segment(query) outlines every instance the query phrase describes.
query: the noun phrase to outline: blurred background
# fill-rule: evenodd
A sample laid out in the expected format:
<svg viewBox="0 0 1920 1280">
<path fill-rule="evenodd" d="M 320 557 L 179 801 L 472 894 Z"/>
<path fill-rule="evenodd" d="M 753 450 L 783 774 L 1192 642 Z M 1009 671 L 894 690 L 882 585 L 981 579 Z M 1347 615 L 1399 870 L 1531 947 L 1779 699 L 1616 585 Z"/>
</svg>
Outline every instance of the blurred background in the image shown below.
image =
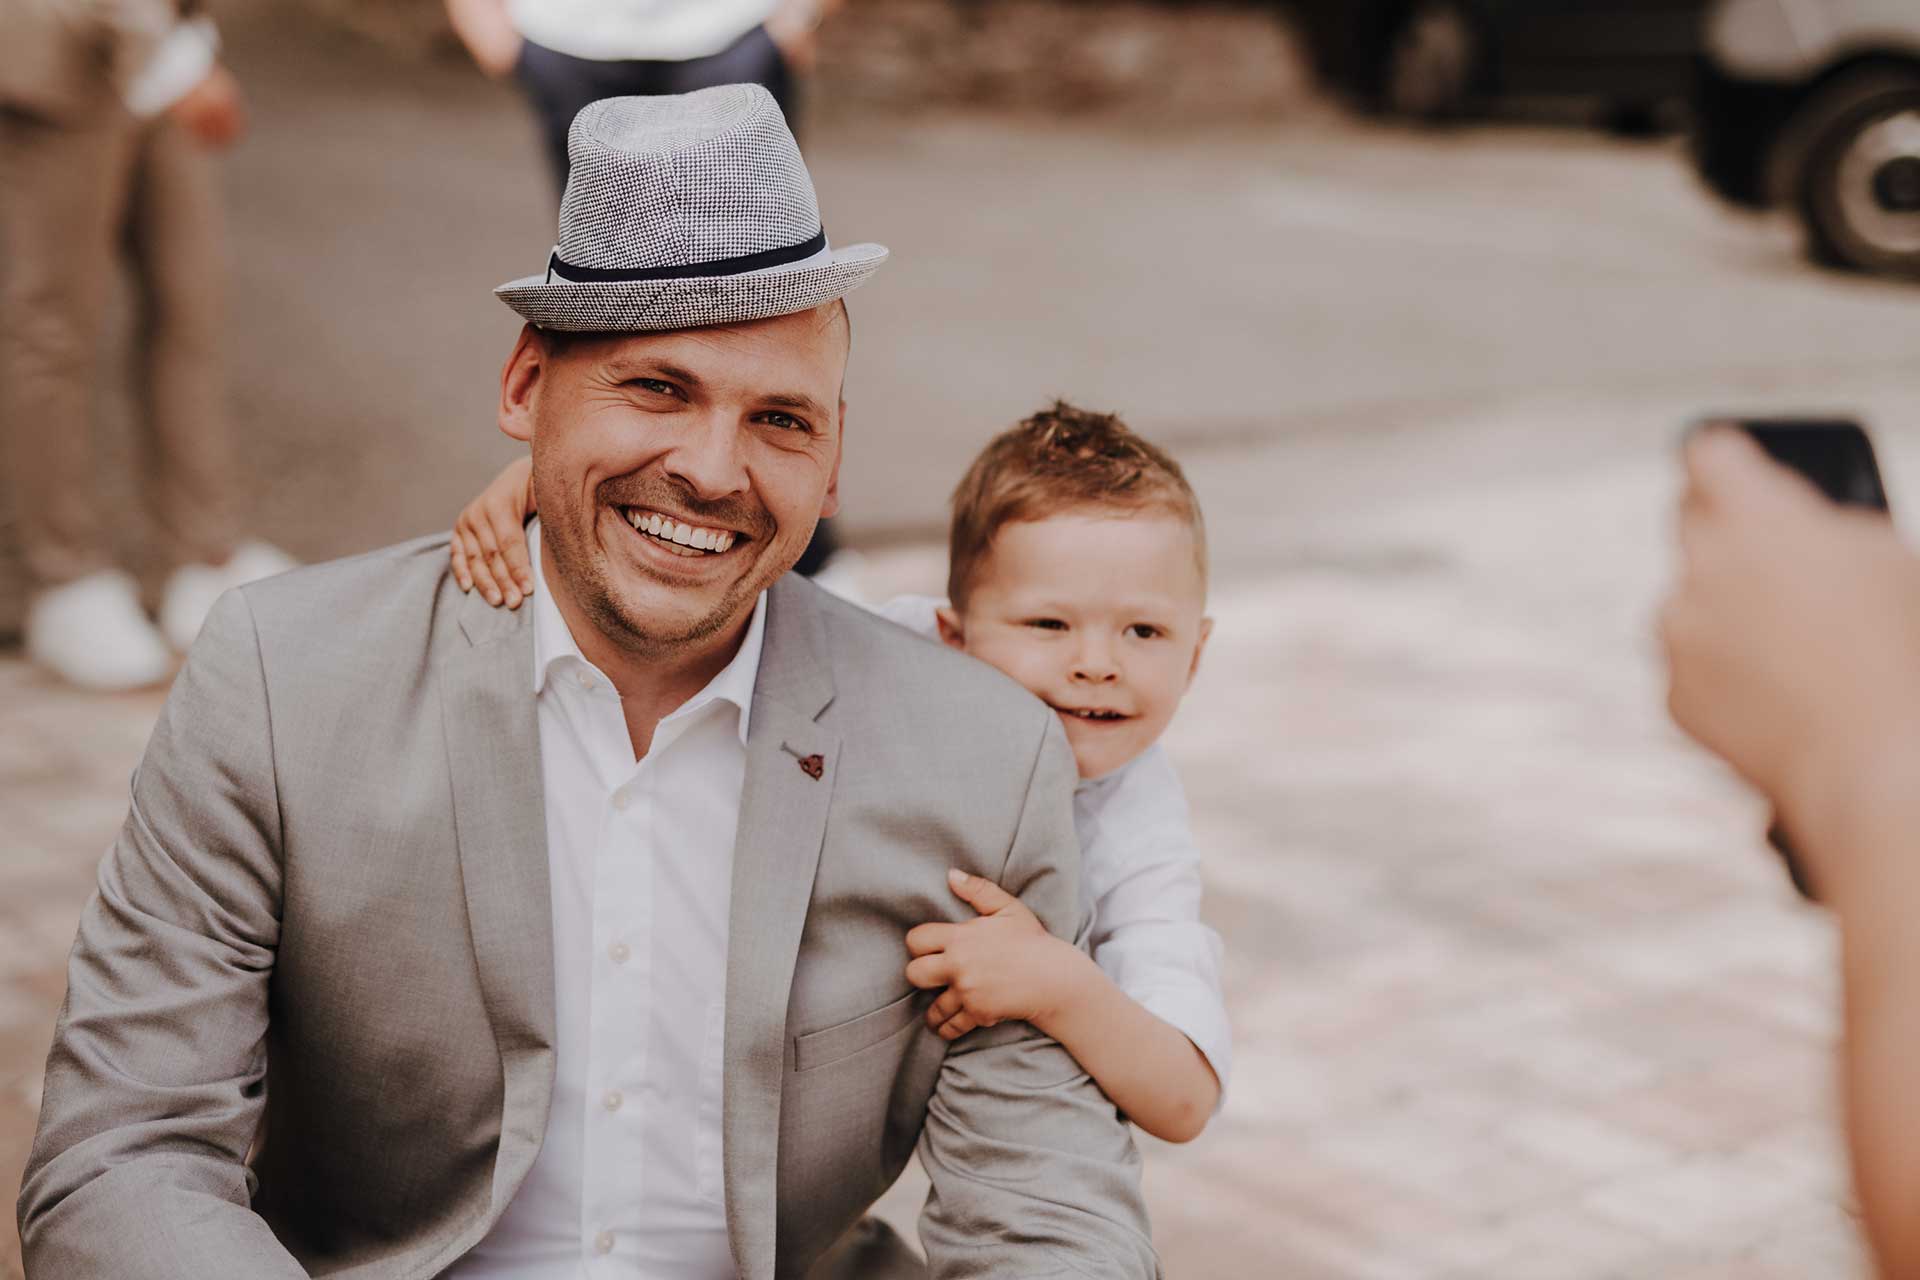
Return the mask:
<svg viewBox="0 0 1920 1280">
<path fill-rule="evenodd" d="M 1832 938 L 1769 862 L 1752 801 L 1667 726 L 1649 612 L 1664 579 L 1677 434 L 1706 412 L 1853 412 L 1877 431 L 1897 515 L 1920 479 L 1920 18 L 1892 0 L 1302 0 L 1296 5 L 1080 0 L 852 0 L 821 28 L 818 67 L 801 84 L 801 136 L 833 238 L 889 244 L 893 262 L 857 296 L 842 534 L 867 596 L 940 585 L 946 494 L 977 447 L 1055 394 L 1122 415 L 1182 458 L 1206 505 L 1217 570 L 1209 662 L 1168 739 L 1191 795 L 1215 923 L 1226 939 L 1239 1053 L 1227 1110 L 1187 1148 L 1143 1141 L 1156 1234 L 1170 1274 L 1312 1277 L 1841 1277 L 1866 1274 L 1841 1164 L 1830 1078 Z M 311 561 L 442 529 L 515 449 L 493 426 L 496 377 L 519 324 L 488 290 L 544 264 L 555 206 L 526 103 L 467 61 L 435 0 L 222 0 L 214 5 L 253 126 L 227 160 L 231 391 L 252 531 Z M 29 1142 L 67 945 L 162 695 L 73 693 L 0 649 L 0 1188 L 10 1202 Z M 147 518 L 133 497 L 124 324 L 101 358 L 100 458 L 126 559 L 154 586 Z M 19 628 L 19 574 L 0 568 L 0 633 Z M 918 1200 L 912 1176 L 886 1203 L 904 1223 Z M 0 1234 L 0 1277 L 18 1273 L 12 1225 Z"/>
</svg>

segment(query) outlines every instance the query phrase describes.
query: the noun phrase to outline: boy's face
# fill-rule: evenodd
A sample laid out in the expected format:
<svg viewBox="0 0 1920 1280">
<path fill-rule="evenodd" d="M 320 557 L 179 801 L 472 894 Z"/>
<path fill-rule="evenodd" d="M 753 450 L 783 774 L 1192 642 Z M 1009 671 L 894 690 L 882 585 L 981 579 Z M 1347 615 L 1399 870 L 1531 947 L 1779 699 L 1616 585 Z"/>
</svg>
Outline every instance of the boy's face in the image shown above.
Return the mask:
<svg viewBox="0 0 1920 1280">
<path fill-rule="evenodd" d="M 1143 753 L 1165 730 L 1196 670 L 1212 621 L 1204 617 L 1205 590 L 1193 528 L 1173 513 L 1084 510 L 1003 526 L 977 570 L 964 613 L 942 609 L 941 632 L 947 643 L 992 664 L 1054 708 L 1062 720 L 1082 778 L 1103 777 Z"/>
</svg>

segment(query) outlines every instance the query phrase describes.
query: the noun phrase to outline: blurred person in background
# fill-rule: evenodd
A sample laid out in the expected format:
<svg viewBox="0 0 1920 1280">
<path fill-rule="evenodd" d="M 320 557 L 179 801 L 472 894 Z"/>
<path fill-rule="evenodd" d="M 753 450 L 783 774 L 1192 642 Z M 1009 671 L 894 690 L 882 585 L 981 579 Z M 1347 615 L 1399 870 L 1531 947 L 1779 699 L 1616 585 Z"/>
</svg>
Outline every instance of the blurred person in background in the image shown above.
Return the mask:
<svg viewBox="0 0 1920 1280">
<path fill-rule="evenodd" d="M 154 685 L 172 670 L 172 649 L 185 650 L 223 590 L 291 566 L 284 552 L 240 537 L 240 494 L 226 413 L 221 362 L 222 224 L 213 152 L 235 143 L 245 127 L 240 88 L 218 60 L 219 36 L 197 0 L 0 0 L 0 381 L 0 430 L 29 587 L 24 639 L 31 659 L 83 688 L 112 690 Z M 92 395 L 112 274 L 123 247 L 132 254 L 138 288 L 140 363 L 136 401 L 144 416 L 146 454 L 140 486 L 156 517 L 170 566 L 156 627 L 141 608 L 134 579 L 114 565 L 112 513 L 103 509 L 90 444 Z"/>
<path fill-rule="evenodd" d="M 516 78 L 534 111 L 558 191 L 564 193 L 569 170 L 568 132 L 575 115 L 588 104 L 607 97 L 676 94 L 732 83 L 756 83 L 771 92 L 792 130 L 798 135 L 796 78 L 813 70 L 819 25 L 845 0 L 445 0 L 451 24 L 479 67 L 492 78 Z M 852 570 L 852 554 L 832 565 L 839 544 L 831 520 L 822 520 L 795 570 L 845 594 Z"/>
<path fill-rule="evenodd" d="M 1771 801 L 1809 881 L 1839 924 L 1845 1013 L 1841 1069 L 1852 1170 L 1867 1233 L 1885 1276 L 1920 1277 L 1920 1111 L 1911 1106 L 1911 1081 L 1920 1064 L 1920 931 L 1912 924 L 1920 909 L 1920 565 L 1884 517 L 1833 505 L 1799 476 L 1773 463 L 1746 436 L 1723 427 L 1704 431 L 1687 447 L 1678 580 L 1662 613 L 1662 633 L 1670 670 L 1669 708 L 1680 727 L 1724 760 Z"/>
<path fill-rule="evenodd" d="M 568 169 L 567 132 L 575 115 L 591 101 L 614 96 L 674 94 L 730 83 L 756 83 L 770 91 L 795 132 L 795 77 L 813 69 L 818 25 L 843 0 L 446 0 L 455 31 L 483 71 L 496 78 L 517 77 L 537 116 L 558 188 L 564 190 Z"/>
</svg>

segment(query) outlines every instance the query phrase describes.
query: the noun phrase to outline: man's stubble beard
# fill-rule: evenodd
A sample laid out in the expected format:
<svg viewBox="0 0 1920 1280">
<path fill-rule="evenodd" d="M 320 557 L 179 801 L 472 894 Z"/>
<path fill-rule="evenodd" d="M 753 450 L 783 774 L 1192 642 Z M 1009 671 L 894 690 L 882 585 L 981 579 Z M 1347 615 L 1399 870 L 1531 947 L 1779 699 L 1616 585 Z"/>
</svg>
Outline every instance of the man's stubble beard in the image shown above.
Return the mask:
<svg viewBox="0 0 1920 1280">
<path fill-rule="evenodd" d="M 574 530 L 583 529 L 590 542 L 603 504 L 596 503 L 590 518 L 582 526 L 570 497 L 556 496 L 551 505 L 560 509 L 555 526 L 542 520 L 543 540 L 553 551 L 556 569 L 566 590 L 607 641 L 635 658 L 650 661 L 666 660 L 723 632 L 741 616 L 756 597 L 791 568 L 791 564 L 744 578 L 730 585 L 712 609 L 674 632 L 663 632 L 620 601 L 604 565 L 587 546 L 574 540 Z M 759 531 L 756 541 L 771 541 L 770 520 L 752 522 Z M 542 512 L 552 509 L 543 497 L 538 503 Z M 643 500 L 622 505 L 648 506 Z M 620 481 L 603 482 L 602 490 Z M 555 527 L 562 531 L 559 537 L 552 536 Z M 538 495 L 536 463 L 535 486 Z"/>
</svg>

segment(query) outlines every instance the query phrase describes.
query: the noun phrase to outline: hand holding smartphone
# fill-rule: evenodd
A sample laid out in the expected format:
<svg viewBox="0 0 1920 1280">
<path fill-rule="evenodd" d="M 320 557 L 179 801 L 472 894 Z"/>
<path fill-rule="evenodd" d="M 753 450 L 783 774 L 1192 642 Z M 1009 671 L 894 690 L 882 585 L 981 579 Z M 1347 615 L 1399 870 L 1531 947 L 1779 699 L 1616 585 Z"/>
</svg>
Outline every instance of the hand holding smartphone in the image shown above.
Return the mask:
<svg viewBox="0 0 1920 1280">
<path fill-rule="evenodd" d="M 1777 417 L 1749 418 L 1728 416 L 1703 419 L 1688 432 L 1721 425 L 1745 432 L 1777 462 L 1801 474 L 1833 502 L 1889 514 L 1888 501 L 1872 444 L 1864 428 L 1854 420 Z M 1817 894 L 1777 818 L 1769 823 L 1767 840 L 1781 858 L 1796 890 L 1808 901 L 1818 901 Z"/>
</svg>

